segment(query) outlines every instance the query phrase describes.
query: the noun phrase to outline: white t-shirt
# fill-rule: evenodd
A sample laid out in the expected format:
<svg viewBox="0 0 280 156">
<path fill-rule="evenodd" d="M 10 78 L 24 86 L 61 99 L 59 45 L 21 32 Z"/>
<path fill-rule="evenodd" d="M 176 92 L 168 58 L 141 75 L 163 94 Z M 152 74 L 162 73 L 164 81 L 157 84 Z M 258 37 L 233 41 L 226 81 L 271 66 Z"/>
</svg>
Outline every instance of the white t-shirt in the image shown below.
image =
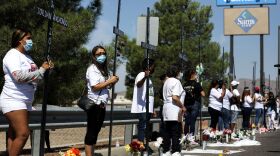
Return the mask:
<svg viewBox="0 0 280 156">
<path fill-rule="evenodd" d="M 219 100 L 219 99 L 221 96 L 221 92 L 219 92 L 216 88 L 212 88 L 210 92 L 209 99 L 209 107 L 210 107 L 219 111 L 221 111 L 222 107 L 222 104 Z"/>
<path fill-rule="evenodd" d="M 229 100 L 233 95 L 227 88 L 226 91 L 225 95 L 223 99 L 222 107 L 228 110 L 230 110 L 230 104 Z M 219 92 L 222 93 L 222 89 L 218 89 Z"/>
<path fill-rule="evenodd" d="M 136 77 L 134 87 L 133 95 L 133 99 L 131 109 L 131 113 L 145 113 L 146 111 L 146 78 L 143 84 L 140 88 L 137 87 L 137 83 L 142 80 L 145 76 L 145 72 L 140 72 Z M 152 113 L 153 113 L 154 109 L 154 91 L 152 82 L 149 78 L 149 112 Z"/>
<path fill-rule="evenodd" d="M 36 89 L 37 85 L 37 80 L 27 83 L 21 83 L 17 82 L 13 79 L 12 74 L 15 71 L 29 71 L 31 72 L 37 70 L 38 68 L 37 66 L 29 55 L 24 54 L 19 51 L 15 49 L 12 49 L 8 51 L 3 60 L 3 67 L 5 82 L 1 95 L 1 99 L 10 99 L 17 100 L 21 101 L 25 103 L 32 103 L 34 98 L 34 93 Z"/>
<path fill-rule="evenodd" d="M 252 96 L 245 96 L 244 98 L 243 107 L 247 107 L 247 108 L 251 107 L 251 104 L 253 101 L 251 97 Z"/>
<path fill-rule="evenodd" d="M 238 90 L 236 89 L 235 89 L 233 91 L 232 90 L 233 96 L 238 97 L 236 96 L 240 96 L 240 94 Z M 231 110 L 234 111 L 239 111 L 239 110 L 236 104 L 232 104 L 234 105 L 231 105 Z"/>
<path fill-rule="evenodd" d="M 263 106 L 263 102 L 260 101 L 263 99 L 263 98 L 261 94 L 257 93 L 255 93 L 254 96 L 255 100 L 255 104 L 254 108 L 257 109 L 263 109 L 264 104 Z"/>
<path fill-rule="evenodd" d="M 86 76 L 88 92 L 88 98 L 92 100 L 97 104 L 100 104 L 102 102 L 106 104 L 108 103 L 109 94 L 109 90 L 107 88 L 100 91 L 94 91 L 92 90 L 92 86 L 94 86 L 98 84 L 106 81 L 106 76 L 105 78 L 94 64 L 91 64 L 87 69 Z"/>
<path fill-rule="evenodd" d="M 164 98 L 163 113 L 162 111 L 164 121 L 178 121 L 178 119 L 180 108 L 176 105 L 172 99 L 173 94 L 174 95 L 179 96 L 179 98 L 183 105 L 184 101 L 182 100 L 184 100 L 185 92 L 180 81 L 178 79 L 174 78 L 168 78 L 165 82 L 163 88 L 163 100 Z"/>
</svg>

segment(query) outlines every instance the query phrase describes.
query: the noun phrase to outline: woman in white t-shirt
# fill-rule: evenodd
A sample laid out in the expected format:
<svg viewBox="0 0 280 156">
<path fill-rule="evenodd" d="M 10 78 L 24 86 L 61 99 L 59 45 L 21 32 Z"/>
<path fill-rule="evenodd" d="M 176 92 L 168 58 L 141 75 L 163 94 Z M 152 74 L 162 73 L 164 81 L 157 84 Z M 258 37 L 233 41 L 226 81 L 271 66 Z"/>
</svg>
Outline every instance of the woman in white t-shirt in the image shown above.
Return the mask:
<svg viewBox="0 0 280 156">
<path fill-rule="evenodd" d="M 109 96 L 109 92 L 108 88 L 115 84 L 119 78 L 116 76 L 112 76 L 109 78 L 107 67 L 107 55 L 104 47 L 100 46 L 95 46 L 92 50 L 92 64 L 88 68 L 86 74 L 87 85 L 88 93 L 88 98 L 94 102 L 93 107 L 87 111 L 87 129 L 85 138 L 84 143 L 85 141 L 85 152 L 86 156 L 90 156 L 94 155 L 94 145 L 96 144 L 97 138 L 103 124 L 105 116 L 106 108 L 108 101 Z"/>
<path fill-rule="evenodd" d="M 253 100 L 250 94 L 250 89 L 247 87 L 245 87 L 242 95 L 242 101 L 243 105 L 242 110 L 243 120 L 242 125 L 243 129 L 249 129 L 250 121 L 250 117 L 252 109 Z"/>
<path fill-rule="evenodd" d="M 231 83 L 231 88 L 233 95 L 232 99 L 231 99 L 233 103 L 231 105 L 231 126 L 230 126 L 233 133 L 232 137 L 233 136 L 235 135 L 234 130 L 237 123 L 237 120 L 238 116 L 240 109 L 239 111 L 240 103 L 240 94 L 237 88 L 238 88 L 239 82 L 234 80 Z"/>
<path fill-rule="evenodd" d="M 219 84 L 218 80 L 213 80 L 211 83 L 209 97 L 209 102 L 208 111 L 211 117 L 211 122 L 210 126 L 212 129 L 213 132 L 214 130 L 215 132 L 216 128 L 219 118 L 220 115 L 221 117 L 222 102 L 226 92 L 226 89 L 224 85 L 221 91 L 218 91 L 219 85 Z"/>
<path fill-rule="evenodd" d="M 7 151 L 10 156 L 15 156 L 19 155 L 27 140 L 29 136 L 30 132 L 28 124 L 29 115 L 28 111 L 32 111 L 32 104 L 38 80 L 42 79 L 45 71 L 54 65 L 52 63 L 44 62 L 39 70 L 38 68 L 30 56 L 28 55 L 31 49 L 33 44 L 32 39 L 31 32 L 23 29 L 17 29 L 12 36 L 11 48 L 6 54 L 3 60 L 3 69 L 4 73 L 5 83 L 3 87 L 0 99 L 0 105 L 3 113 L 6 118 L 9 122 L 8 137 L 8 147 Z"/>
<path fill-rule="evenodd" d="M 259 119 L 262 118 L 263 118 L 264 108 L 263 100 L 263 96 L 260 93 L 260 89 L 257 85 L 254 89 L 255 89 L 255 93 L 253 99 L 254 103 L 255 101 L 255 105 L 254 107 L 256 116 L 255 117 L 255 126 L 257 126 L 257 128 L 260 128 L 262 124 L 260 122 L 259 124 Z"/>
<path fill-rule="evenodd" d="M 179 70 L 176 66 L 172 66 L 168 69 L 166 74 L 168 78 L 165 82 L 163 88 L 163 97 L 164 101 L 163 110 L 163 119 L 165 123 L 165 127 L 163 141 L 163 151 L 164 155 L 171 155 L 171 154 L 175 156 L 180 155 L 181 149 L 180 142 L 179 140 L 181 136 L 181 122 L 182 116 L 186 111 L 186 107 L 185 109 L 183 98 L 184 100 L 184 90 L 180 81 L 176 78 L 179 74 Z M 172 142 L 171 152 L 170 154 L 170 150 L 171 140 Z"/>
</svg>

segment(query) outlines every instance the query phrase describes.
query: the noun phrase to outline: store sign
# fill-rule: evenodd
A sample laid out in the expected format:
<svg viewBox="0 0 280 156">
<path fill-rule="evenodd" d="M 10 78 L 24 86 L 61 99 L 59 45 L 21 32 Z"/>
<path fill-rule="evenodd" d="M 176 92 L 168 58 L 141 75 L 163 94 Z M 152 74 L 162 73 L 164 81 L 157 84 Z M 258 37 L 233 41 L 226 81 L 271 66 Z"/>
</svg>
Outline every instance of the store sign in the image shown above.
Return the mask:
<svg viewBox="0 0 280 156">
<path fill-rule="evenodd" d="M 238 8 L 224 9 L 224 34 L 227 35 L 237 35 L 256 34 L 269 34 L 269 19 L 268 12 L 269 12 L 267 7 L 263 7 L 265 8 Z"/>
<path fill-rule="evenodd" d="M 249 30 L 255 26 L 258 20 L 247 10 L 246 10 L 242 12 L 239 17 L 236 18 L 235 23 L 242 29 L 243 29 L 244 32 L 248 32 Z"/>
<path fill-rule="evenodd" d="M 226 6 L 233 5 L 231 6 L 238 5 L 275 5 L 277 4 L 277 0 L 217 0 L 216 2 L 217 6 Z"/>
</svg>

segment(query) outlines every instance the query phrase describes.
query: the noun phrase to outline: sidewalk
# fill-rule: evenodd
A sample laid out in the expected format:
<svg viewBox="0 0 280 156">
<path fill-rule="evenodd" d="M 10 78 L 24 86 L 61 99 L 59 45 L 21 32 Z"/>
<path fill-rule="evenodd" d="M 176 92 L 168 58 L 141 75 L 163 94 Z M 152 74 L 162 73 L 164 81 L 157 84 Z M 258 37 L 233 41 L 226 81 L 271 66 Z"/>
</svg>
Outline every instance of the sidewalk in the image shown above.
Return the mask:
<svg viewBox="0 0 280 156">
<path fill-rule="evenodd" d="M 261 144 L 260 146 L 252 146 L 232 147 L 207 147 L 207 149 L 215 151 L 219 150 L 220 151 L 224 150 L 235 151 L 239 151 L 239 153 L 230 154 L 230 155 L 235 156 L 280 156 L 280 130 L 278 130 L 274 132 L 268 132 L 256 135 L 256 140 L 262 143 Z M 195 151 L 202 149 L 200 148 L 202 147 L 197 147 L 190 151 L 182 151 L 182 156 L 217 156 L 218 154 L 214 152 L 212 153 L 196 153 Z M 119 147 L 115 147 L 111 149 L 111 156 L 130 156 L 130 154 L 125 152 L 125 150 L 123 146 Z M 100 150 L 98 150 L 95 152 L 104 155 L 102 156 L 107 156 L 108 154 L 108 149 L 104 149 Z M 152 146 L 151 147 L 153 148 L 154 152 L 151 156 L 157 156 L 159 155 L 156 148 Z M 85 155 L 83 151 L 82 156 L 84 156 Z"/>
</svg>

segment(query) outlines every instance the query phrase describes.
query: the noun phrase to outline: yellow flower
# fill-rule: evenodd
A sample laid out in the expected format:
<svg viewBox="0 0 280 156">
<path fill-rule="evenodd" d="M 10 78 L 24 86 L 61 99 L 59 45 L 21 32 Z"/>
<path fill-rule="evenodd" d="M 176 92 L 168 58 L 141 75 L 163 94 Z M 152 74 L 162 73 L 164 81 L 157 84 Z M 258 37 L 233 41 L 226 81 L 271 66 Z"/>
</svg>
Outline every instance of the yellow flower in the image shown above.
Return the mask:
<svg viewBox="0 0 280 156">
<path fill-rule="evenodd" d="M 131 152 L 131 148 L 129 144 L 128 143 L 125 147 L 125 151 L 127 152 Z"/>
</svg>

